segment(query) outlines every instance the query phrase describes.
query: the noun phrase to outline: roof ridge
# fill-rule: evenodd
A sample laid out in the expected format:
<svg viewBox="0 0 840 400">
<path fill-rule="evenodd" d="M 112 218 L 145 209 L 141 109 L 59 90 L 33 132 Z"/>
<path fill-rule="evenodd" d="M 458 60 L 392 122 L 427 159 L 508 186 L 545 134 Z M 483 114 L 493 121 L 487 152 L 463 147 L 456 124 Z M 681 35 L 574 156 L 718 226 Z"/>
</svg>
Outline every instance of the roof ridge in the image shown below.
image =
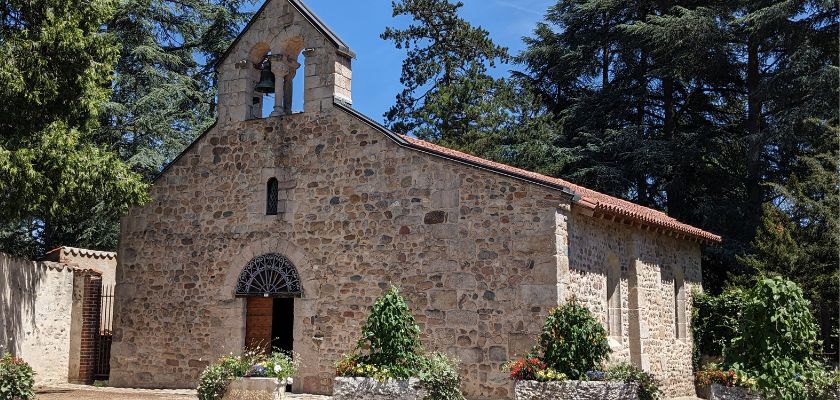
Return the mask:
<svg viewBox="0 0 840 400">
<path fill-rule="evenodd" d="M 398 134 L 411 144 L 458 158 L 466 158 L 514 173 L 531 177 L 543 181 L 566 187 L 581 197 L 578 201 L 587 207 L 616 214 L 621 214 L 652 224 L 660 225 L 664 227 L 690 234 L 697 237 L 715 242 L 721 242 L 721 237 L 691 225 L 683 223 L 664 212 L 613 196 L 558 178 L 545 175 L 483 158 L 402 134 Z"/>
</svg>

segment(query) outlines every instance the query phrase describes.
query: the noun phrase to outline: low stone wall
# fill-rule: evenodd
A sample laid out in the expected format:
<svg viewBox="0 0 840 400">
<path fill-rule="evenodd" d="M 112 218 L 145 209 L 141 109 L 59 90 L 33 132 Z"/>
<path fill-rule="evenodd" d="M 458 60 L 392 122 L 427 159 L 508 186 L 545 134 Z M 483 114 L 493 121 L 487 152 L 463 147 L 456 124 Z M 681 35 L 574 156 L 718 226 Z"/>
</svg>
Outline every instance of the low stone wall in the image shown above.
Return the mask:
<svg viewBox="0 0 840 400">
<path fill-rule="evenodd" d="M 0 353 L 9 352 L 30 364 L 35 372 L 35 382 L 38 386 L 60 383 L 92 383 L 96 366 L 98 346 L 101 276 L 97 271 L 77 270 L 66 264 L 53 262 L 35 262 L 0 253 Z"/>
<path fill-rule="evenodd" d="M 394 380 L 380 381 L 370 378 L 360 378 L 338 377 L 334 379 L 333 394 L 333 400 L 420 400 L 426 397 L 429 393 L 422 386 L 420 380 L 413 378 L 406 380 Z"/>
<path fill-rule="evenodd" d="M 238 378 L 230 383 L 223 397 L 223 400 L 282 400 L 284 397 L 286 384 L 280 380 L 275 378 Z"/>
<path fill-rule="evenodd" d="M 8 351 L 29 363 L 36 373 L 36 384 L 67 383 L 70 360 L 70 333 L 74 283 L 73 269 L 63 264 L 48 262 L 35 262 L 0 253 L 0 353 Z"/>
<path fill-rule="evenodd" d="M 554 382 L 518 381 L 515 386 L 515 400 L 638 400 L 638 385 L 634 383 L 614 382 L 598 382 L 576 381 Z"/>
<path fill-rule="evenodd" d="M 709 389 L 709 400 L 762 400 L 761 396 L 756 392 L 752 392 L 748 389 L 737 387 L 729 387 L 717 384 L 712 384 Z"/>
</svg>

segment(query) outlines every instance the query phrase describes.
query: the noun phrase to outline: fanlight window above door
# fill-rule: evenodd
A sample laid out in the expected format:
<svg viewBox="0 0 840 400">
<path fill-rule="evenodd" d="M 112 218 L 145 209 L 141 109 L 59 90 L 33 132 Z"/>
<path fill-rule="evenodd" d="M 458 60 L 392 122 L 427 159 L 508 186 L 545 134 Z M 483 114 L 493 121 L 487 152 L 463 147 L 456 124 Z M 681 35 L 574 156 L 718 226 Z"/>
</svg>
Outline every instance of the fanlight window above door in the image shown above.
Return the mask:
<svg viewBox="0 0 840 400">
<path fill-rule="evenodd" d="M 253 258 L 240 273 L 235 292 L 236 296 L 284 297 L 301 297 L 300 279 L 295 267 L 285 256 L 275 253 L 270 253 Z"/>
</svg>

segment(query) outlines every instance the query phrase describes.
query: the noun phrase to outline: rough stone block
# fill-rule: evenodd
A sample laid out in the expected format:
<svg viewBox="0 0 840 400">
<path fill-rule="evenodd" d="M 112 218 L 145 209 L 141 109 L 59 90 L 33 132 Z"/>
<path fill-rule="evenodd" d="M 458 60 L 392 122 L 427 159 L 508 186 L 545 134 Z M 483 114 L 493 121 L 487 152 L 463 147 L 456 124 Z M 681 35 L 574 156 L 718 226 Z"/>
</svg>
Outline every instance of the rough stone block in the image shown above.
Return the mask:
<svg viewBox="0 0 840 400">
<path fill-rule="evenodd" d="M 418 378 L 411 378 L 407 380 L 388 380 L 381 382 L 372 378 L 336 377 L 333 383 L 333 400 L 420 400 L 426 397 L 428 393 L 422 386 Z"/>
<path fill-rule="evenodd" d="M 613 382 L 598 382 L 576 381 L 554 382 L 520 381 L 515 384 L 515 400 L 556 400 L 560 399 L 579 400 L 639 400 L 637 383 Z"/>
<path fill-rule="evenodd" d="M 230 383 L 223 397 L 223 400 L 281 400 L 285 398 L 284 393 L 285 393 L 286 383 L 278 379 L 272 378 L 238 378 Z"/>
<path fill-rule="evenodd" d="M 756 392 L 750 391 L 749 389 L 737 387 L 729 387 L 717 384 L 713 384 L 705 389 L 709 400 L 760 400 L 763 398 Z"/>
</svg>

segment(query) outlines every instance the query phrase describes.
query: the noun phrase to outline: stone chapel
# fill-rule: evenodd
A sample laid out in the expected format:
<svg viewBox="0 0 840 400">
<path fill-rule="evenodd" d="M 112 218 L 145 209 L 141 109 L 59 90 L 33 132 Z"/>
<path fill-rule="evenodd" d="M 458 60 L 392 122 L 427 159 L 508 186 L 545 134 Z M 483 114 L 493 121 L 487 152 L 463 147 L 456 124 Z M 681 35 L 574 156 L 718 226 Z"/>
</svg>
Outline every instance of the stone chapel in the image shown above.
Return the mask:
<svg viewBox="0 0 840 400">
<path fill-rule="evenodd" d="M 549 310 L 573 296 L 586 305 L 607 327 L 614 360 L 631 362 L 657 375 L 669 396 L 693 394 L 690 306 L 693 291 L 701 290 L 701 246 L 721 241 L 718 236 L 679 222 L 659 212 L 558 179 L 496 163 L 390 131 L 352 108 L 351 81 L 352 50 L 299 0 L 267 0 L 218 64 L 218 120 L 179 155 L 155 180 L 148 205 L 133 208 L 121 222 L 110 382 L 111 386 L 195 388 L 200 372 L 219 355 L 242 351 L 247 344 L 266 343 L 301 354 L 303 366 L 293 385 L 294 392 L 330 394 L 336 359 L 353 348 L 362 324 L 375 299 L 394 284 L 410 302 L 428 350 L 440 350 L 460 359 L 464 393 L 471 399 L 511 399 L 513 384 L 500 368 L 503 363 L 530 350 Z M 292 90 L 303 90 L 303 112 L 292 113 Z M 303 88 L 293 87 L 295 74 L 303 74 Z M 273 97 L 275 106 L 266 115 L 264 102 Z"/>
</svg>

